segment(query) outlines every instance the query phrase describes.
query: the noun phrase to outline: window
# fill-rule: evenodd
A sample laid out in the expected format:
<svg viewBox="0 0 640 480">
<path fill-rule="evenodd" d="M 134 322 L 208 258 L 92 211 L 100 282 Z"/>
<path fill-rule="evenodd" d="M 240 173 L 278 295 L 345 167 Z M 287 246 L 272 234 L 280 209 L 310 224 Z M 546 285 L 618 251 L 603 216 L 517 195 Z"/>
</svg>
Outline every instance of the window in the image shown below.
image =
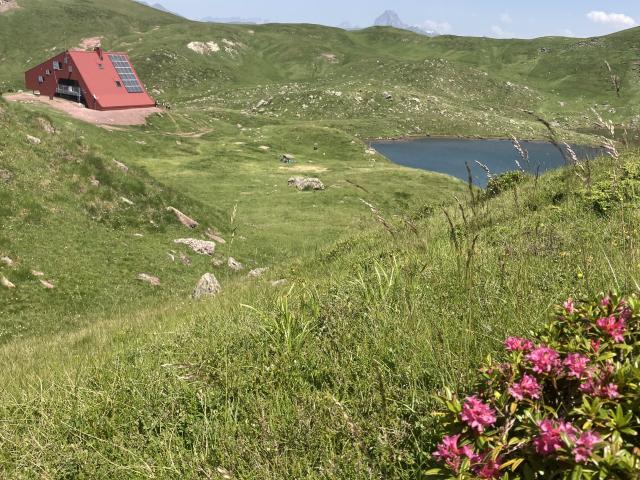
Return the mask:
<svg viewBox="0 0 640 480">
<path fill-rule="evenodd" d="M 69 73 L 72 73 L 73 71 L 73 66 L 69 65 L 68 70 Z"/>
<path fill-rule="evenodd" d="M 122 87 L 122 86 L 121 82 L 116 80 L 115 82 L 117 87 L 120 87 L 118 88 Z"/>
<path fill-rule="evenodd" d="M 38 83 L 40 84 L 44 83 L 44 79 L 43 76 L 38 76 Z"/>
<path fill-rule="evenodd" d="M 47 75 L 51 75 L 51 73 L 50 69 L 46 69 L 45 74 Z"/>
<path fill-rule="evenodd" d="M 66 55 L 64 58 L 64 64 L 67 64 L 68 62 L 68 58 Z"/>
<path fill-rule="evenodd" d="M 61 70 L 60 63 L 59 61 L 53 61 L 53 70 Z"/>
</svg>

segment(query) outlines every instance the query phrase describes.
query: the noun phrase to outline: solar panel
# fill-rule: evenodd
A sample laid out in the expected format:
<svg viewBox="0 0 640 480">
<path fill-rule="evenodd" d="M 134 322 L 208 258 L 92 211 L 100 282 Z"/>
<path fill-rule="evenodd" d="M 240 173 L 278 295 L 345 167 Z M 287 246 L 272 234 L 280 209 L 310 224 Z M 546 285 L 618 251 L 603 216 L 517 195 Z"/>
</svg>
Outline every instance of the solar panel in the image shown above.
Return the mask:
<svg viewBox="0 0 640 480">
<path fill-rule="evenodd" d="M 130 93 L 142 93 L 144 91 L 133 72 L 133 69 L 126 57 L 122 55 L 114 55 L 110 54 L 109 56 L 111 61 L 120 77 L 125 88 Z"/>
</svg>

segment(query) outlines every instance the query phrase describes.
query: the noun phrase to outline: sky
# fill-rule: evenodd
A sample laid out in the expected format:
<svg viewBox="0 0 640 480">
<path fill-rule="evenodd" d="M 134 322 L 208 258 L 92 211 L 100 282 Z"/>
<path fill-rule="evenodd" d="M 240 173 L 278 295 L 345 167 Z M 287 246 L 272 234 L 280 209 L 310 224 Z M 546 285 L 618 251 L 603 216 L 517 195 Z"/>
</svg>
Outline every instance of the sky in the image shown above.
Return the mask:
<svg viewBox="0 0 640 480">
<path fill-rule="evenodd" d="M 372 25 L 375 18 L 387 9 L 395 10 L 405 23 L 456 35 L 527 38 L 550 35 L 586 37 L 610 33 L 640 24 L 640 0 L 598 1 L 588 0 L 355 0 L 152 0 L 148 3 L 160 3 L 167 8 L 188 18 L 199 19 L 203 17 L 261 19 L 273 22 L 300 23 L 313 23 L 337 26 L 347 24 L 353 26 L 364 27 Z"/>
</svg>

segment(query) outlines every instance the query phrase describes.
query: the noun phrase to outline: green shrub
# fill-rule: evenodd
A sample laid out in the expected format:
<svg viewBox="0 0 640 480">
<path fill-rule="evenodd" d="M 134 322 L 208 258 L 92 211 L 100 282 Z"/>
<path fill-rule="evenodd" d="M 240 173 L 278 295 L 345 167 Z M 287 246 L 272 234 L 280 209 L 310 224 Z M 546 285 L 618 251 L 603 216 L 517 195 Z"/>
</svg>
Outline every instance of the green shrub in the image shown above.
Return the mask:
<svg viewBox="0 0 640 480">
<path fill-rule="evenodd" d="M 625 299 L 614 296 L 602 296 L 596 300 L 575 302 L 571 299 L 556 308 L 555 316 L 542 333 L 529 339 L 511 337 L 506 340 L 507 360 L 501 363 L 489 360 L 482 373 L 477 393 L 462 400 L 449 392 L 443 400 L 447 410 L 441 422 L 447 433 L 433 455 L 444 467 L 430 471 L 432 475 L 460 478 L 488 478 L 521 479 L 548 478 L 585 479 L 636 478 L 640 467 L 640 451 L 637 447 L 640 430 L 640 299 L 635 296 Z"/>
<path fill-rule="evenodd" d="M 637 162 L 627 162 L 622 167 L 621 171 L 610 175 L 607 179 L 595 183 L 589 191 L 583 193 L 583 197 L 588 201 L 596 212 L 603 215 L 607 214 L 610 210 L 619 205 L 626 203 L 637 204 L 640 200 L 640 164 Z"/>
<path fill-rule="evenodd" d="M 484 194 L 486 198 L 493 198 L 497 196 L 501 193 L 512 189 L 517 185 L 523 182 L 527 178 L 527 174 L 521 171 L 510 171 L 498 175 L 490 179 Z"/>
</svg>

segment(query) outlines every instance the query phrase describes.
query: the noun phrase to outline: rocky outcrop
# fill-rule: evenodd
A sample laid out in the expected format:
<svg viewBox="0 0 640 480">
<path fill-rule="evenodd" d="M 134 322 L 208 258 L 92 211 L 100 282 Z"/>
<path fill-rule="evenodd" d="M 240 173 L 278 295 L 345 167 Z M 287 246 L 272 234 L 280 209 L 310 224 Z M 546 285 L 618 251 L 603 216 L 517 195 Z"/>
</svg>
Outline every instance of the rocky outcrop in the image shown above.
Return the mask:
<svg viewBox="0 0 640 480">
<path fill-rule="evenodd" d="M 205 233 L 206 236 L 217 243 L 222 244 L 227 244 L 225 240 L 218 231 L 212 228 L 208 228 L 206 232 Z"/>
<path fill-rule="evenodd" d="M 14 266 L 16 264 L 15 263 L 11 258 L 6 256 L 2 256 L 1 258 L 0 256 L 0 264 L 2 264 L 10 268 Z"/>
<path fill-rule="evenodd" d="M 46 119 L 41 117 L 37 118 L 39 124 L 43 131 L 45 131 L 47 134 L 52 135 L 56 133 L 56 131 L 52 124 Z"/>
<path fill-rule="evenodd" d="M 15 285 L 5 277 L 1 275 L 0 276 L 0 286 L 1 286 L 7 289 L 11 289 L 15 288 Z"/>
<path fill-rule="evenodd" d="M 213 296 L 219 293 L 222 289 L 221 285 L 214 275 L 210 273 L 205 273 L 201 278 L 194 289 L 192 296 L 196 299 L 208 296 Z"/>
<path fill-rule="evenodd" d="M 34 145 L 38 145 L 42 142 L 40 138 L 31 135 L 27 135 L 26 137 L 28 142 Z"/>
<path fill-rule="evenodd" d="M 185 245 L 189 247 L 195 252 L 203 255 L 207 255 L 211 256 L 215 253 L 215 249 L 216 245 L 214 242 L 189 238 L 181 239 L 174 240 L 174 244 L 181 244 Z"/>
<path fill-rule="evenodd" d="M 235 271 L 240 271 L 244 269 L 244 268 L 243 264 L 242 264 L 232 257 L 229 257 L 227 264 L 229 268 L 230 268 Z"/>
<path fill-rule="evenodd" d="M 173 207 L 167 207 L 167 211 L 173 212 L 176 216 L 179 221 L 185 226 L 189 228 L 193 229 L 199 226 L 199 223 L 185 214 Z"/>
<path fill-rule="evenodd" d="M 120 162 L 117 160 L 113 159 L 113 163 L 114 163 L 116 167 L 125 173 L 128 173 L 129 169 L 129 167 L 121 162 Z"/>
<path fill-rule="evenodd" d="M 319 191 L 324 190 L 325 188 L 324 184 L 317 178 L 291 177 L 288 181 L 288 185 L 296 188 L 301 191 L 312 191 L 310 190 Z"/>
<path fill-rule="evenodd" d="M 267 267 L 264 268 L 257 268 L 252 270 L 248 273 L 248 277 L 251 278 L 258 278 L 260 277 L 270 269 Z"/>
<path fill-rule="evenodd" d="M 161 282 L 159 278 L 145 273 L 142 273 L 137 276 L 137 279 L 153 286 L 160 286 Z"/>
</svg>

